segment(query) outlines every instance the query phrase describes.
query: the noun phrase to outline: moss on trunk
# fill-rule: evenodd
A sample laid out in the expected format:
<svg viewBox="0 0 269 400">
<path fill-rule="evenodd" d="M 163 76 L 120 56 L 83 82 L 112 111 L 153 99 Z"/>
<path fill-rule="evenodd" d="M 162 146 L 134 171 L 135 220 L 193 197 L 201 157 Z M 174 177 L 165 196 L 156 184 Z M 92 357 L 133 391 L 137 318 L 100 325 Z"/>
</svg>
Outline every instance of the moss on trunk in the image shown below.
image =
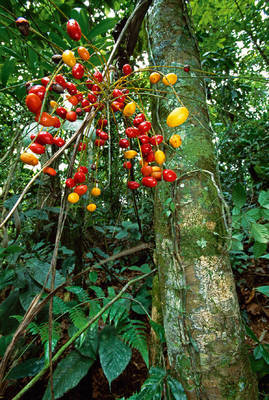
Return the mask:
<svg viewBox="0 0 269 400">
<path fill-rule="evenodd" d="M 244 344 L 244 333 L 232 274 L 227 253 L 227 235 L 220 190 L 217 184 L 216 162 L 205 97 L 204 83 L 195 69 L 201 69 L 198 50 L 183 0 L 155 0 L 149 12 L 149 35 L 153 61 L 157 65 L 174 65 L 173 71 L 179 76 L 175 88 L 179 96 L 190 112 L 190 117 L 184 125 L 177 128 L 168 128 L 165 124 L 166 117 L 172 109 L 180 105 L 170 89 L 165 101 L 157 101 L 154 106 L 153 122 L 156 133 L 161 133 L 160 121 L 165 128 L 166 139 L 175 133 L 181 134 L 183 140 L 182 149 L 175 152 L 168 149 L 166 168 L 172 168 L 178 172 L 180 179 L 172 186 L 163 181 L 157 188 L 155 198 L 155 226 L 156 244 L 155 259 L 159 269 L 159 275 L 162 310 L 170 364 L 185 387 L 189 399 L 257 399 L 257 387 L 255 378 L 251 370 Z M 188 63 L 191 67 L 191 72 L 187 73 L 177 67 Z M 169 207 L 175 211 L 171 214 L 167 212 Z M 164 68 L 160 70 L 165 73 L 169 70 Z M 168 197 L 172 201 L 167 205 Z M 163 87 L 160 82 L 158 89 Z"/>
</svg>

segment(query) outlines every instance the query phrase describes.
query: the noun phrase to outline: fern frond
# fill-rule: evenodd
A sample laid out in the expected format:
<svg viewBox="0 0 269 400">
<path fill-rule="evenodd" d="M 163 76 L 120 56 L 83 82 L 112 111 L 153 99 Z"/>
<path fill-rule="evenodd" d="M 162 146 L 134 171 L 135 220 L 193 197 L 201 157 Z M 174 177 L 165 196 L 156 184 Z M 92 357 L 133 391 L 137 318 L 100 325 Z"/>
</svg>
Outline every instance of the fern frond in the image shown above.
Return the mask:
<svg viewBox="0 0 269 400">
<path fill-rule="evenodd" d="M 84 326 L 88 319 L 87 318 L 81 307 L 77 306 L 69 310 L 69 316 L 74 326 L 78 329 L 80 329 Z"/>
<path fill-rule="evenodd" d="M 145 325 L 143 322 L 136 320 L 131 320 L 128 318 L 121 322 L 121 326 L 119 328 L 119 332 L 124 342 L 128 344 L 131 347 L 137 349 L 140 353 L 146 364 L 149 368 L 149 360 L 147 340 L 147 335 L 145 329 Z"/>
<path fill-rule="evenodd" d="M 70 305 L 57 296 L 54 296 L 53 303 L 53 313 L 57 315 L 60 314 L 64 314 L 70 310 Z"/>
<path fill-rule="evenodd" d="M 80 303 L 85 303 L 90 301 L 90 298 L 87 292 L 82 288 L 78 286 L 68 286 L 70 287 L 66 287 L 66 291 L 67 290 L 72 293 L 74 293 L 77 297 Z"/>
</svg>

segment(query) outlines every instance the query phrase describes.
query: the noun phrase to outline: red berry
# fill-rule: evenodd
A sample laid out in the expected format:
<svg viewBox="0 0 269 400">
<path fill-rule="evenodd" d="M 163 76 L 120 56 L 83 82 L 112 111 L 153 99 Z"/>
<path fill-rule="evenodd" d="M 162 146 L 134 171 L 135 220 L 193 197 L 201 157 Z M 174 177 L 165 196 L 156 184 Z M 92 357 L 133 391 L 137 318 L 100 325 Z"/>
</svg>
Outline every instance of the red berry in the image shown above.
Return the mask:
<svg viewBox="0 0 269 400">
<path fill-rule="evenodd" d="M 61 147 L 65 144 L 65 140 L 60 137 L 55 137 L 57 138 L 53 138 L 53 145 L 54 143 L 57 147 Z"/>
<path fill-rule="evenodd" d="M 101 72 L 97 70 L 96 70 L 93 75 L 94 79 L 99 82 L 102 82 L 103 81 L 103 77 Z"/>
<path fill-rule="evenodd" d="M 57 115 L 63 119 L 67 118 L 66 117 L 67 111 L 64 107 L 58 107 L 55 112 L 56 112 Z"/>
<path fill-rule="evenodd" d="M 43 154 L 45 151 L 45 146 L 42 145 L 38 143 L 34 143 L 29 147 L 30 149 L 30 150 L 36 154 Z"/>
<path fill-rule="evenodd" d="M 83 93 L 79 92 L 75 95 L 78 100 L 78 102 L 81 102 L 83 99 Z"/>
<path fill-rule="evenodd" d="M 91 79 L 88 79 L 86 82 L 86 84 L 87 88 L 91 90 L 94 83 L 93 82 Z"/>
<path fill-rule="evenodd" d="M 76 20 L 74 19 L 70 19 L 67 23 L 67 32 L 71 39 L 72 39 L 75 41 L 79 41 L 81 37 L 81 30 L 80 26 Z"/>
<path fill-rule="evenodd" d="M 131 169 L 132 167 L 132 163 L 130 161 L 126 161 L 125 163 L 124 161 L 123 167 L 126 169 Z"/>
<path fill-rule="evenodd" d="M 75 183 L 83 183 L 86 179 L 86 177 L 84 173 L 82 172 L 76 172 L 74 175 L 74 179 Z"/>
<path fill-rule="evenodd" d="M 128 75 L 132 73 L 132 67 L 128 64 L 124 64 L 126 65 L 123 65 L 122 71 L 124 75 Z"/>
<path fill-rule="evenodd" d="M 151 144 L 156 146 L 158 143 L 158 145 L 162 143 L 163 139 L 163 136 L 161 135 L 158 135 L 154 136 L 150 138 L 150 142 Z"/>
<path fill-rule="evenodd" d="M 77 115 L 75 111 L 68 111 L 66 114 L 66 120 L 71 121 L 69 122 L 73 122 L 76 121 L 77 117 Z"/>
<path fill-rule="evenodd" d="M 177 179 L 177 175 L 174 171 L 169 169 L 165 169 L 164 171 L 163 169 L 163 179 L 168 182 L 173 182 Z"/>
<path fill-rule="evenodd" d="M 68 188 L 73 188 L 75 186 L 75 182 L 73 178 L 68 178 L 65 183 Z"/>
<path fill-rule="evenodd" d="M 82 116 L 83 115 L 83 111 L 82 108 L 78 107 L 75 111 L 78 116 Z"/>
<path fill-rule="evenodd" d="M 135 190 L 139 188 L 140 184 L 138 182 L 134 181 L 129 181 L 128 184 L 127 183 L 129 189 Z"/>
<path fill-rule="evenodd" d="M 85 99 L 81 101 L 81 105 L 84 111 L 86 112 L 90 112 L 91 108 L 91 106 L 88 100 L 86 99 Z"/>
<path fill-rule="evenodd" d="M 29 94 L 32 93 L 36 94 L 42 101 L 43 99 L 44 98 L 46 89 L 45 88 L 43 85 L 34 85 L 34 87 L 33 85 L 29 91 Z"/>
<path fill-rule="evenodd" d="M 27 106 L 29 110 L 30 111 L 34 113 L 38 113 L 39 112 L 41 108 L 42 102 L 40 98 L 37 94 L 33 93 L 29 93 L 26 97 L 25 101 Z"/>
<path fill-rule="evenodd" d="M 61 75 L 56 75 L 55 80 L 56 82 L 64 88 L 66 87 L 66 83 L 65 78 Z"/>
<path fill-rule="evenodd" d="M 139 131 L 138 128 L 134 127 L 130 127 L 126 128 L 125 132 L 128 138 L 134 138 L 138 136 L 139 135 Z"/>
<path fill-rule="evenodd" d="M 89 102 L 93 104 L 97 102 L 97 98 L 93 93 L 89 92 L 88 95 L 88 100 L 91 101 Z"/>
<path fill-rule="evenodd" d="M 154 177 L 150 176 L 145 176 L 144 178 L 143 176 L 142 183 L 143 185 L 148 187 L 152 187 L 151 188 L 156 186 L 157 185 L 157 181 Z"/>
<path fill-rule="evenodd" d="M 87 185 L 78 185 L 74 190 L 74 192 L 81 196 L 85 194 L 86 193 L 88 188 Z"/>
<path fill-rule="evenodd" d="M 97 84 L 93 84 L 91 88 L 92 91 L 95 92 L 100 92 L 101 90 L 101 89 Z"/>
<path fill-rule="evenodd" d="M 72 74 L 75 79 L 82 79 L 82 78 L 84 75 L 84 68 L 82 64 L 78 63 L 76 63 L 72 68 Z"/>
<path fill-rule="evenodd" d="M 144 133 L 148 132 L 151 128 L 151 123 L 148 121 L 143 121 L 145 122 L 140 123 L 138 127 L 140 133 Z"/>
<path fill-rule="evenodd" d="M 102 128 L 106 127 L 108 124 L 108 123 L 107 119 L 99 119 L 98 121 L 98 125 Z"/>
<path fill-rule="evenodd" d="M 102 131 L 101 131 L 99 135 L 100 139 L 104 140 L 108 140 L 109 137 L 107 133 Z"/>
<path fill-rule="evenodd" d="M 185 65 L 183 69 L 185 72 L 189 72 L 190 70 L 190 66 L 189 65 Z"/>
<path fill-rule="evenodd" d="M 77 89 L 75 85 L 71 82 L 67 82 L 66 84 L 66 88 L 70 95 L 74 95 L 77 94 Z"/>
<path fill-rule="evenodd" d="M 128 139 L 123 138 L 119 140 L 119 146 L 122 148 L 128 148 L 130 143 L 129 143 Z"/>
<path fill-rule="evenodd" d="M 151 151 L 146 157 L 146 161 L 150 163 L 151 162 L 155 161 L 155 156 L 153 151 Z"/>
<path fill-rule="evenodd" d="M 50 78 L 48 77 L 43 77 L 41 80 L 41 84 L 45 87 L 49 84 L 50 80 Z M 51 86 L 50 89 L 51 90 L 52 90 Z"/>
<path fill-rule="evenodd" d="M 96 139 L 94 143 L 96 146 L 100 147 L 104 146 L 105 142 L 105 140 L 100 139 Z"/>
<path fill-rule="evenodd" d="M 147 156 L 148 154 L 152 152 L 152 148 L 151 144 L 147 143 L 143 144 L 141 146 L 141 151 L 143 156 Z"/>
<path fill-rule="evenodd" d="M 87 150 L 86 149 L 86 144 L 81 142 L 80 141 L 78 148 L 79 153 L 81 151 Z"/>
<path fill-rule="evenodd" d="M 53 137 L 50 133 L 45 131 L 42 131 L 37 135 L 36 142 L 41 144 L 44 145 L 48 144 L 49 145 L 53 144 Z"/>
<path fill-rule="evenodd" d="M 151 138 L 149 136 L 145 135 L 141 135 L 139 136 L 138 137 L 138 138 L 142 144 L 150 143 L 151 142 Z"/>
<path fill-rule="evenodd" d="M 78 170 L 78 172 L 83 172 L 85 174 L 89 173 L 88 172 L 88 168 L 84 166 L 80 166 Z"/>
</svg>

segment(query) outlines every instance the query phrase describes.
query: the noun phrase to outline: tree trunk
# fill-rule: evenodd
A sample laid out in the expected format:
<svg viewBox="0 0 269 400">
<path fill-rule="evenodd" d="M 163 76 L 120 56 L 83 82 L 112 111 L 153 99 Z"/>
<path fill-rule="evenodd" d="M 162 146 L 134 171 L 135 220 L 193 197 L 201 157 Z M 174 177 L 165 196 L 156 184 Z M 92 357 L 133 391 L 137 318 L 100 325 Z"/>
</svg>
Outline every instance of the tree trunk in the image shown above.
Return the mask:
<svg viewBox="0 0 269 400">
<path fill-rule="evenodd" d="M 159 275 L 162 310 L 170 364 L 178 378 L 184 386 L 189 399 L 257 399 L 257 387 L 255 378 L 250 368 L 248 357 L 244 344 L 244 335 L 233 277 L 227 252 L 227 225 L 222 196 L 218 186 L 214 149 L 207 111 L 204 82 L 199 76 L 200 65 L 199 54 L 197 46 L 183 0 L 155 0 L 149 11 L 149 41 L 153 62 L 158 66 L 172 65 L 176 68 L 156 68 L 164 73 L 175 72 L 178 76 L 178 81 L 174 86 L 180 98 L 191 113 L 185 125 L 175 128 L 168 128 L 165 121 L 167 116 L 172 109 L 181 106 L 172 91 L 159 82 L 158 89 L 167 90 L 166 99 L 157 101 L 154 106 L 153 121 L 156 134 L 163 134 L 160 122 L 165 129 L 165 141 L 174 133 L 181 134 L 183 142 L 182 148 L 175 151 L 166 150 L 166 168 L 171 168 L 177 171 L 179 178 L 174 185 L 161 181 L 156 191 L 155 206 L 155 226 L 156 244 L 155 259 L 159 269 Z M 191 67 L 190 73 L 178 68 L 188 63 Z"/>
</svg>

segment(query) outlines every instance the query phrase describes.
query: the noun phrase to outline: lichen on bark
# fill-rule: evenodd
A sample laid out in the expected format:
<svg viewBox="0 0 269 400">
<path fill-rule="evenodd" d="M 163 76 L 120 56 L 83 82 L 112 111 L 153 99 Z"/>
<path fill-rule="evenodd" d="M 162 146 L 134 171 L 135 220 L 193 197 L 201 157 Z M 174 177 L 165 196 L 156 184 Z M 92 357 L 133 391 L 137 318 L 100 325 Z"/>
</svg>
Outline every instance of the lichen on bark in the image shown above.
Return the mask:
<svg viewBox="0 0 269 400">
<path fill-rule="evenodd" d="M 162 311 L 168 350 L 169 360 L 175 374 L 183 384 L 189 399 L 257 399 L 257 388 L 255 378 L 251 370 L 244 344 L 244 335 L 235 287 L 227 253 L 227 233 L 224 221 L 216 167 L 216 161 L 210 128 L 203 80 L 198 72 L 201 68 L 198 49 L 183 0 L 154 0 L 149 12 L 148 23 L 152 62 L 159 66 L 174 66 L 161 68 L 161 72 L 175 72 L 179 78 L 174 87 L 178 95 L 190 112 L 190 117 L 183 127 L 169 128 L 165 125 L 166 117 L 172 109 L 179 106 L 178 102 L 172 90 L 168 89 L 165 100 L 157 100 L 153 105 L 153 122 L 156 133 L 162 132 L 160 123 L 165 127 L 165 140 L 175 133 L 181 134 L 183 141 L 182 148 L 177 151 L 166 151 L 167 160 L 166 167 L 171 167 L 179 173 L 179 180 L 174 184 L 170 185 L 164 182 L 158 185 L 155 195 L 155 214 L 154 218 L 156 242 L 155 259 L 158 268 Z M 175 210 L 171 216 L 166 200 L 172 198 Z M 192 67 L 189 74 L 183 71 L 182 66 L 186 63 Z M 163 84 L 159 83 L 156 88 L 161 89 Z"/>
</svg>

